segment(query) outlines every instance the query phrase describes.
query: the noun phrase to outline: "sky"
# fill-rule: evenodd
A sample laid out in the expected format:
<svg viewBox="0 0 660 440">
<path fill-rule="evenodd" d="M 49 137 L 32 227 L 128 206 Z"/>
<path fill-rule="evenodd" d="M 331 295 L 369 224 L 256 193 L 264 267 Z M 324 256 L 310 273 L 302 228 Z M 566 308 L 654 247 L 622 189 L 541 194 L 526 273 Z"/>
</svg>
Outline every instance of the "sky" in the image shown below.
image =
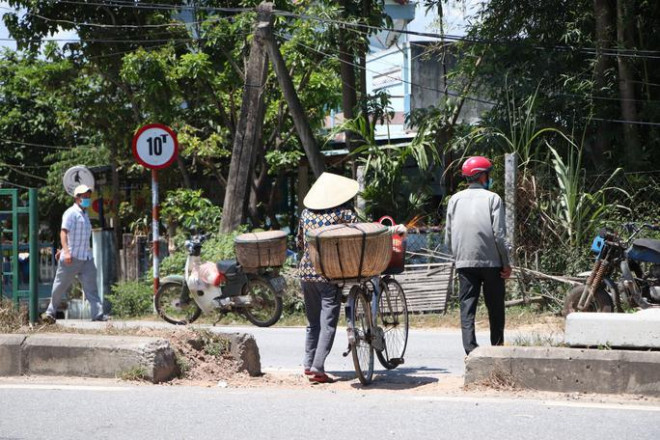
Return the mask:
<svg viewBox="0 0 660 440">
<path fill-rule="evenodd" d="M 445 33 L 451 35 L 464 36 L 465 32 L 466 19 L 477 11 L 479 5 L 487 0 L 464 0 L 461 2 L 451 1 L 444 6 L 445 16 Z M 408 29 L 412 31 L 434 33 L 438 33 L 438 27 L 434 21 L 435 15 L 425 15 L 423 3 L 421 0 L 417 0 L 416 18 L 408 25 Z M 17 45 L 11 41 L 4 41 L 11 37 L 4 23 L 5 22 L 0 20 L 0 47 L 6 47 L 15 50 Z M 54 35 L 52 38 L 68 39 L 77 37 L 75 32 L 67 31 Z M 13 10 L 6 1 L 0 0 L 0 16 Z M 416 41 L 428 39 L 428 37 L 417 36 L 410 39 Z"/>
<path fill-rule="evenodd" d="M 6 41 L 6 39 L 10 39 L 11 37 L 4 23 L 4 20 L 0 20 L 0 47 L 6 47 L 10 49 L 15 50 L 16 46 L 15 42 L 11 41 Z M 51 38 L 56 39 L 69 39 L 76 38 L 76 33 L 72 31 L 63 31 L 51 37 Z M 14 11 L 14 8 L 10 7 L 6 1 L 0 0 L 0 17 L 7 13 Z M 61 42 L 60 45 L 64 44 L 66 42 Z"/>
</svg>

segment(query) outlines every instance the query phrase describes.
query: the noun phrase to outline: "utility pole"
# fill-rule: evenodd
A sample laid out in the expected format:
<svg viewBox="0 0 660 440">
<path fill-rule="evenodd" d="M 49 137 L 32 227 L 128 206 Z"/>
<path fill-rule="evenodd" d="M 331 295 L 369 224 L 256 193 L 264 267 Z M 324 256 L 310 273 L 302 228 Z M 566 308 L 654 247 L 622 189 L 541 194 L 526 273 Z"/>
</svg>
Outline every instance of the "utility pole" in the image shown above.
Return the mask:
<svg viewBox="0 0 660 440">
<path fill-rule="evenodd" d="M 317 178 L 325 171 L 325 162 L 320 150 L 316 144 L 313 134 L 297 94 L 283 58 L 281 54 L 277 43 L 273 36 L 272 30 L 272 26 L 268 26 L 264 31 L 267 52 L 277 77 L 284 96 L 287 102 L 295 127 L 300 139 L 315 177 Z"/>
<path fill-rule="evenodd" d="M 258 18 L 247 67 L 242 103 L 234 141 L 225 197 L 220 232 L 228 233 L 239 227 L 243 219 L 246 207 L 246 201 L 249 195 L 249 184 L 254 166 L 254 153 L 258 144 L 261 140 L 261 134 L 265 112 L 264 97 L 264 88 L 268 67 L 266 53 L 264 47 L 265 33 L 272 23 L 273 3 L 261 3 L 257 8 Z"/>
</svg>

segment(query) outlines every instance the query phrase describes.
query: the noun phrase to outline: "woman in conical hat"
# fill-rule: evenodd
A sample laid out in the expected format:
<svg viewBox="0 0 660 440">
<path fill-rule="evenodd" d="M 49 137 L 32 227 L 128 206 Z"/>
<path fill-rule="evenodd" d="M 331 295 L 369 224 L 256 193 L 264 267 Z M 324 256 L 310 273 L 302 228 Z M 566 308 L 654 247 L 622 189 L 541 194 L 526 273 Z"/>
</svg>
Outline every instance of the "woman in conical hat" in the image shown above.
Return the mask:
<svg viewBox="0 0 660 440">
<path fill-rule="evenodd" d="M 341 288 L 316 272 L 309 254 L 309 246 L 305 237 L 307 231 L 334 224 L 357 222 L 357 216 L 351 204 L 353 198 L 357 195 L 359 188 L 358 182 L 352 179 L 326 172 L 318 178 L 304 199 L 303 203 L 305 207 L 300 216 L 297 238 L 297 246 L 303 253 L 298 270 L 305 302 L 305 309 L 308 322 L 305 347 L 304 370 L 310 381 L 323 383 L 331 381 L 330 377 L 325 373 L 324 364 L 333 344 L 341 307 Z"/>
</svg>

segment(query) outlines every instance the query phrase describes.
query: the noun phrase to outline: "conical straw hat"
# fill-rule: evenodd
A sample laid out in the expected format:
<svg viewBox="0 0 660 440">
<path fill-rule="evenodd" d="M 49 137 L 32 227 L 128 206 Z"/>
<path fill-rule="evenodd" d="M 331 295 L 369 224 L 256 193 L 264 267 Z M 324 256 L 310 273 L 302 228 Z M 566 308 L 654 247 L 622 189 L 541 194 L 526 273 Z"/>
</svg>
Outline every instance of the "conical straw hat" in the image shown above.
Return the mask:
<svg viewBox="0 0 660 440">
<path fill-rule="evenodd" d="M 360 184 L 355 180 L 331 173 L 323 172 L 311 188 L 304 199 L 303 203 L 306 208 L 317 210 L 329 209 L 340 205 L 352 199 L 358 192 Z"/>
</svg>

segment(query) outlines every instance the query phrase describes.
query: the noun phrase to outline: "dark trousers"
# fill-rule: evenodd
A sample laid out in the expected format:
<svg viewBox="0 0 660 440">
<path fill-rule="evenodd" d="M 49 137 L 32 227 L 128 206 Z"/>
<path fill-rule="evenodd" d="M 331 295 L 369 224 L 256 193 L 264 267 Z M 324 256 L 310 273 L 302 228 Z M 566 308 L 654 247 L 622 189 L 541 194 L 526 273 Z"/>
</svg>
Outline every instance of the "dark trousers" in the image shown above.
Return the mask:
<svg viewBox="0 0 660 440">
<path fill-rule="evenodd" d="M 504 339 L 505 313 L 505 281 L 500 275 L 501 268 L 462 268 L 457 270 L 459 278 L 460 288 L 459 292 L 462 338 L 464 349 L 467 355 L 478 346 L 475 333 L 475 317 L 480 292 L 483 285 L 484 298 L 488 311 L 491 345 L 503 345 Z"/>
<path fill-rule="evenodd" d="M 341 300 L 341 289 L 335 284 L 319 282 L 310 282 L 302 281 L 301 285 L 304 296 L 306 317 L 308 321 L 306 331 L 305 354 L 303 362 L 305 369 L 309 369 L 313 372 L 325 372 L 325 361 L 331 350 L 334 340 L 340 312 Z"/>
</svg>

